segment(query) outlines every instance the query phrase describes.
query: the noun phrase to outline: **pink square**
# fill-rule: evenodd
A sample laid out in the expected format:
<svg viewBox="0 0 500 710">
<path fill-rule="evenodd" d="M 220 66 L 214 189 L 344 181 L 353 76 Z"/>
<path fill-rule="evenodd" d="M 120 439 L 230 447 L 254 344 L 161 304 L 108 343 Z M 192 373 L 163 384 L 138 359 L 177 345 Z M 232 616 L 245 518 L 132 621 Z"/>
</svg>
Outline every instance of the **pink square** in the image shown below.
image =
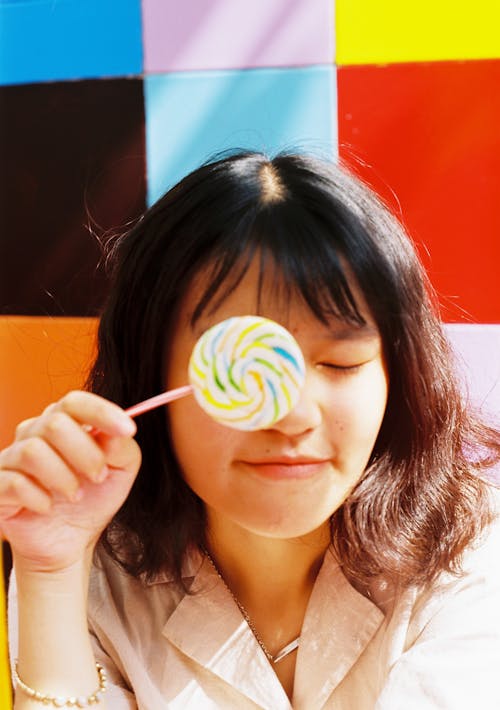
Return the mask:
<svg viewBox="0 0 500 710">
<path fill-rule="evenodd" d="M 246 68 L 265 66 L 293 66 L 332 63 L 334 54 L 334 33 L 333 2 L 329 0 L 251 0 L 192 0 L 178 3 L 161 0 L 143 0 L 144 69 L 146 73 L 192 70 Z"/>
</svg>

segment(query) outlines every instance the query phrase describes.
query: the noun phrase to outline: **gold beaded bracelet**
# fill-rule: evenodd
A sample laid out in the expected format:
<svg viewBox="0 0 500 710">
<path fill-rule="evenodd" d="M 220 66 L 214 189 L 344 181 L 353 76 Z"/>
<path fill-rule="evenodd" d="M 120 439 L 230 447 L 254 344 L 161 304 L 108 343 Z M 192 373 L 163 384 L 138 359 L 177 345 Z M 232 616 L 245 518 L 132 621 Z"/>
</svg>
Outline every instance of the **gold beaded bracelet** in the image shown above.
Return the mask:
<svg viewBox="0 0 500 710">
<path fill-rule="evenodd" d="M 16 659 L 13 671 L 13 675 L 16 685 L 28 696 L 34 701 L 39 702 L 45 705 L 51 705 L 58 708 L 65 707 L 72 707 L 83 708 L 100 703 L 100 696 L 106 692 L 107 688 L 107 677 L 104 668 L 97 662 L 95 663 L 99 679 L 99 688 L 87 697 L 70 697 L 66 698 L 49 694 L 45 694 L 35 690 L 22 681 L 18 673 L 18 663 Z"/>
</svg>

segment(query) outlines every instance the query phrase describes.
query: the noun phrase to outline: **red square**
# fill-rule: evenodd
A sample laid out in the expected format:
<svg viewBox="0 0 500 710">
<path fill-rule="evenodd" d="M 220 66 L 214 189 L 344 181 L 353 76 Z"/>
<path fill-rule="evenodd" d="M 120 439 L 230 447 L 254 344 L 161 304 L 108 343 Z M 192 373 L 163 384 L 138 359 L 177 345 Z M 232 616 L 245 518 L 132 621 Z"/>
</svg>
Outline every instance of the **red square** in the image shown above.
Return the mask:
<svg viewBox="0 0 500 710">
<path fill-rule="evenodd" d="M 500 322 L 499 270 L 500 260 L 500 60 L 340 67 L 338 73 L 339 148 L 341 157 L 394 207 L 414 239 L 441 302 L 443 320 L 451 322 Z"/>
</svg>

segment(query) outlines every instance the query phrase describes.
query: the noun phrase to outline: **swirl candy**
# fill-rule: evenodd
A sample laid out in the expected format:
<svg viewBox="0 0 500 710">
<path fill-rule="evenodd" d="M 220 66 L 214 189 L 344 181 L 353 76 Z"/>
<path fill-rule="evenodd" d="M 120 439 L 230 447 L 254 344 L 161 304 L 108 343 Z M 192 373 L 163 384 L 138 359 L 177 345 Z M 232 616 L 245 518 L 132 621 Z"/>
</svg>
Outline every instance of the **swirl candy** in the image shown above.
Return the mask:
<svg viewBox="0 0 500 710">
<path fill-rule="evenodd" d="M 269 319 L 252 316 L 242 316 L 230 318 L 212 327 L 203 334 L 194 347 L 189 364 L 189 378 L 198 404 L 215 420 L 227 426 L 243 430 L 255 430 L 269 427 L 284 417 L 298 402 L 305 377 L 305 366 L 301 350 L 292 335 L 283 327 Z"/>
<path fill-rule="evenodd" d="M 201 407 L 217 421 L 231 427 L 243 430 L 253 430 L 267 428 L 284 417 L 298 402 L 305 377 L 305 366 L 301 350 L 292 335 L 283 327 L 271 320 L 253 316 L 243 316 L 228 319 L 207 330 L 196 343 L 191 355 L 188 371 L 190 384 L 156 395 L 125 410 L 129 416 L 134 417 L 183 397 L 193 394 Z"/>
</svg>

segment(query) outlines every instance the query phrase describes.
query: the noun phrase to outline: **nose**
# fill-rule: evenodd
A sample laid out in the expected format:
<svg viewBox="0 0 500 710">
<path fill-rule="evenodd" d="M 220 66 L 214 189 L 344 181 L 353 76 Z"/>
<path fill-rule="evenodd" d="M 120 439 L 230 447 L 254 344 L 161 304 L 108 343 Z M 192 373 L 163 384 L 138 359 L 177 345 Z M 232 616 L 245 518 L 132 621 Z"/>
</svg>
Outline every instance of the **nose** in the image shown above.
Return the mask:
<svg viewBox="0 0 500 710">
<path fill-rule="evenodd" d="M 273 424 L 269 429 L 278 431 L 289 437 L 295 437 L 317 428 L 320 424 L 322 419 L 322 413 L 320 403 L 318 387 L 318 383 L 313 383 L 312 378 L 308 373 L 303 387 L 299 401 L 296 405 L 284 418 Z"/>
</svg>

